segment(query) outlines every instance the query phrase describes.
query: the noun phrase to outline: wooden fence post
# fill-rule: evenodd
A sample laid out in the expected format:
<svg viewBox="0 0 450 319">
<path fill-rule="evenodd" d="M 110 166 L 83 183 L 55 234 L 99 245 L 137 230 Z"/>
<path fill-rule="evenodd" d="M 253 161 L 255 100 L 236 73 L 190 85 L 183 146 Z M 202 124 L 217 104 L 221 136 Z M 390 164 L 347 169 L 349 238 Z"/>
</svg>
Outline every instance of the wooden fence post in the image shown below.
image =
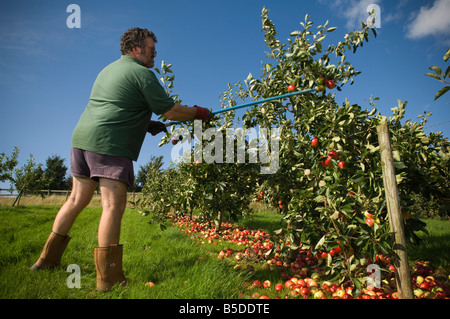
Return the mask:
<svg viewBox="0 0 450 319">
<path fill-rule="evenodd" d="M 387 124 L 382 124 L 377 126 L 377 130 L 381 156 L 382 169 L 386 200 L 390 225 L 390 229 L 393 234 L 393 242 L 395 275 L 398 295 L 400 299 L 414 299 L 411 282 L 411 276 L 409 266 L 405 235 L 396 178 L 388 126 Z"/>
</svg>

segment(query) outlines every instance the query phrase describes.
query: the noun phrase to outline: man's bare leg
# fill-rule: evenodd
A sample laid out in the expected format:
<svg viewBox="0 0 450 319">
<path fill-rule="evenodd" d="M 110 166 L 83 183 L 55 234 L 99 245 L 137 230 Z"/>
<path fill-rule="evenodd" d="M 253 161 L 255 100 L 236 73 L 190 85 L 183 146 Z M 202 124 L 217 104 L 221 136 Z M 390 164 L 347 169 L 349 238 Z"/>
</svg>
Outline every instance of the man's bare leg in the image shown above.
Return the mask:
<svg viewBox="0 0 450 319">
<path fill-rule="evenodd" d="M 97 186 L 97 183 L 91 179 L 85 178 L 73 177 L 73 186 L 71 195 L 65 204 L 60 209 L 54 221 L 52 231 L 46 242 L 39 258 L 35 264 L 30 269 L 34 271 L 42 269 L 51 268 L 58 266 L 61 258 L 71 238 L 68 233 L 79 213 L 88 205 Z"/>
<path fill-rule="evenodd" d="M 84 177 L 73 177 L 73 184 L 72 191 L 70 196 L 66 202 L 61 208 L 56 217 L 53 226 L 52 231 L 62 236 L 66 236 L 71 228 L 75 220 L 78 215 L 90 202 L 98 184 L 98 183 L 91 179 Z"/>
<path fill-rule="evenodd" d="M 107 247 L 119 244 L 122 217 L 126 207 L 127 199 L 127 184 L 123 182 L 105 178 L 100 178 L 100 189 L 102 201 L 102 207 L 103 209 L 98 232 L 98 241 L 99 247 Z"/>
</svg>

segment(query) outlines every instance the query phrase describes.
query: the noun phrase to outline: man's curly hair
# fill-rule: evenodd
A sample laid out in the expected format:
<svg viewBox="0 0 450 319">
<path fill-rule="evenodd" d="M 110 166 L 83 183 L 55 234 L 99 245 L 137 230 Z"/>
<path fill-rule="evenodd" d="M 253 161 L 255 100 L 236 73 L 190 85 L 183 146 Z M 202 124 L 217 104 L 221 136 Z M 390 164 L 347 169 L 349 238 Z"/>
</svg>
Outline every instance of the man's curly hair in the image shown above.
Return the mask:
<svg viewBox="0 0 450 319">
<path fill-rule="evenodd" d="M 135 46 L 142 48 L 145 46 L 145 38 L 151 37 L 156 44 L 157 40 L 155 34 L 147 29 L 143 29 L 136 27 L 137 28 L 132 28 L 126 31 L 121 37 L 120 46 L 121 44 L 121 51 L 123 55 L 130 53 Z"/>
</svg>

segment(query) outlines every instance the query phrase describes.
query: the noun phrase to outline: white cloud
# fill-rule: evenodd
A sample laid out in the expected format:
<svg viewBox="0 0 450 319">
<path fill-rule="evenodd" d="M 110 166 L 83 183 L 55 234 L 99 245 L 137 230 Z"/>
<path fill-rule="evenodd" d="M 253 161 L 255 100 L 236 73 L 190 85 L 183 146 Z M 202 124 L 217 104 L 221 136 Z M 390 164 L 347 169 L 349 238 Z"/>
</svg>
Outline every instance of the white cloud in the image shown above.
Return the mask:
<svg viewBox="0 0 450 319">
<path fill-rule="evenodd" d="M 407 37 L 413 39 L 417 39 L 432 35 L 441 35 L 450 36 L 450 0 L 436 0 L 432 6 L 425 7 L 421 7 L 419 12 L 408 26 Z"/>
</svg>

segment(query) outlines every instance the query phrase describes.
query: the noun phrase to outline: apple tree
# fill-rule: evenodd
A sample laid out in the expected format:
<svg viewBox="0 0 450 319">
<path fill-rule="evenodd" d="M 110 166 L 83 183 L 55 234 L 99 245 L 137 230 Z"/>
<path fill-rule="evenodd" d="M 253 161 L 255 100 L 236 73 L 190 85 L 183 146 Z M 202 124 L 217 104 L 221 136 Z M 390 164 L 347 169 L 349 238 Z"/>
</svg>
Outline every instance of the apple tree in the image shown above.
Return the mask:
<svg viewBox="0 0 450 319">
<path fill-rule="evenodd" d="M 233 114 L 230 112 L 221 116 L 217 116 L 208 123 L 202 123 L 202 132 L 195 137 L 194 122 L 186 122 L 172 129 L 172 133 L 182 129 L 186 132 L 192 132 L 193 140 L 183 138 L 180 143 L 188 143 L 190 154 L 187 162 L 179 163 L 178 167 L 181 178 L 190 185 L 180 190 L 185 190 L 179 200 L 186 206 L 190 206 L 190 215 L 194 207 L 200 210 L 199 216 L 214 223 L 217 231 L 221 229 L 222 220 L 236 220 L 240 216 L 251 213 L 249 208 L 258 174 L 256 165 L 249 162 L 248 141 L 245 140 L 243 144 L 238 143 L 238 138 L 227 134 L 233 127 Z M 224 92 L 222 101 L 224 106 L 235 103 L 232 92 Z M 243 148 L 244 160 L 241 164 L 237 158 L 239 148 Z M 200 152 L 201 160 L 197 160 L 196 152 Z M 173 134 L 169 135 L 173 139 Z M 231 148 L 226 146 L 231 144 Z M 208 132 L 212 132 L 211 136 Z M 232 154 L 228 154 L 231 150 Z"/>
<path fill-rule="evenodd" d="M 262 9 L 262 25 L 270 61 L 263 64 L 262 76 L 258 79 L 250 75 L 245 81 L 247 88 L 241 95 L 256 99 L 284 94 L 294 86 L 299 89 L 314 88 L 316 92 L 293 96 L 289 100 L 265 103 L 252 108 L 243 116 L 243 122 L 246 127 L 262 126 L 267 127 L 275 126 L 280 128 L 280 168 L 277 174 L 267 176 L 261 188 L 265 198 L 270 198 L 272 203 L 281 203 L 280 209 L 288 226 L 280 230 L 286 237 L 280 248 L 285 251 L 287 263 L 294 261 L 300 248 L 328 252 L 326 260 L 318 260 L 326 267 L 328 276 L 355 280 L 354 272 L 369 261 L 374 261 L 379 253 L 392 254 L 392 246 L 385 199 L 376 125 L 383 121 L 389 121 L 395 144 L 402 155 L 411 154 L 415 157 L 406 162 L 396 162 L 396 167 L 399 171 L 398 178 L 402 202 L 407 204 L 409 199 L 408 191 L 415 178 L 415 173 L 400 169 L 422 163 L 418 157 L 430 153 L 434 157 L 440 157 L 423 132 L 423 126 L 405 141 L 405 145 L 396 143 L 404 131 L 413 127 L 414 123 L 401 124 L 406 104 L 399 101 L 399 106 L 393 109 L 394 115 L 390 120 L 380 115 L 373 106 L 377 98 L 371 99 L 372 110 L 364 109 L 348 100 L 342 105 L 337 104 L 333 89 L 341 90 L 345 85 L 353 83 L 355 77 L 359 74 L 347 59 L 348 50 L 355 54 L 375 31 L 363 23 L 362 28 L 346 35 L 342 41 L 325 49 L 324 42 L 328 34 L 336 29 L 328 26 L 328 21 L 313 30 L 313 23 L 307 15 L 301 24 L 303 29 L 292 32 L 286 44 L 278 40 L 275 26 L 268 16 L 269 10 Z M 410 237 L 415 231 L 424 229 L 424 224 L 414 219 L 409 219 Z M 432 169 L 424 176 L 429 180 Z M 449 149 L 446 141 L 440 146 Z"/>
<path fill-rule="evenodd" d="M 154 221 L 162 223 L 169 213 L 193 216 L 194 210 L 198 210 L 199 217 L 214 223 L 218 232 L 224 218 L 236 220 L 240 216 L 250 213 L 249 204 L 251 202 L 255 184 L 257 180 L 256 165 L 248 162 L 247 140 L 243 145 L 238 143 L 237 138 L 228 141 L 227 130 L 232 128 L 234 114 L 230 112 L 216 117 L 207 123 L 201 123 L 200 133 L 195 132 L 195 121 L 189 121 L 170 127 L 170 132 L 161 138 L 160 146 L 171 142 L 175 145 L 179 144 L 183 147 L 188 149 L 187 161 L 183 160 L 186 155 L 181 154 L 181 161 L 163 172 L 154 172 L 147 180 L 143 188 L 144 197 L 134 205 L 145 214 L 152 214 Z M 171 69 L 172 65 L 163 61 L 160 68 L 155 69 L 168 94 L 180 103 L 178 96 L 172 94 L 173 84 L 175 77 Z M 223 107 L 234 105 L 236 98 L 233 94 L 233 90 L 230 85 L 228 90 L 221 95 L 221 100 Z M 238 148 L 244 148 L 245 163 L 237 163 Z M 227 143 L 232 143 L 233 153 L 230 158 L 225 159 L 228 154 Z M 196 160 L 196 153 L 200 152 L 200 160 Z M 208 129 L 212 129 L 213 135 L 208 135 Z"/>
</svg>

